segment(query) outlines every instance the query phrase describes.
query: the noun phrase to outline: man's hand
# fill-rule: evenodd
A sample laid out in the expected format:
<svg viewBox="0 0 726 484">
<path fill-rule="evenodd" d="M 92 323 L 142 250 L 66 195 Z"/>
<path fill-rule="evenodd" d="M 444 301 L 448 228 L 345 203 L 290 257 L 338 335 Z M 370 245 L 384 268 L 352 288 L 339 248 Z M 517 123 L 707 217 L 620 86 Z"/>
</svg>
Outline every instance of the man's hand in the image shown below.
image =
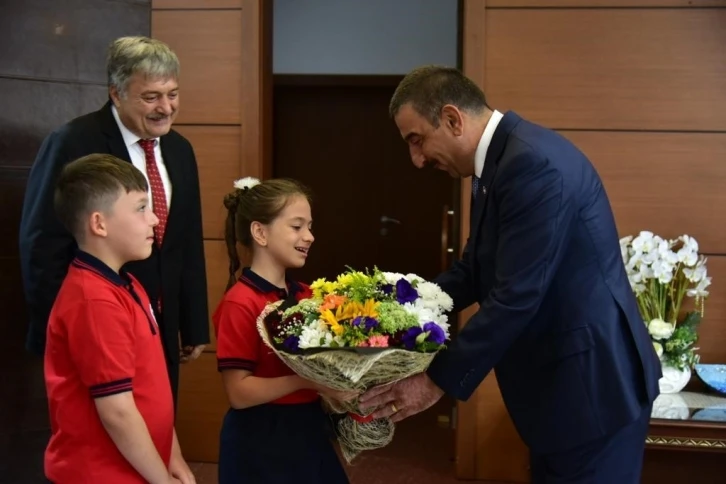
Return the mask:
<svg viewBox="0 0 726 484">
<path fill-rule="evenodd" d="M 372 388 L 362 395 L 360 399 L 361 409 L 382 407 L 372 415 L 374 419 L 389 417 L 392 422 L 398 422 L 410 416 L 426 410 L 439 400 L 444 394 L 443 390 L 436 386 L 426 373 L 421 373 L 395 383 Z"/>
<path fill-rule="evenodd" d="M 180 356 L 180 363 L 186 363 L 195 360 L 201 355 L 206 346 L 207 345 L 199 345 L 195 346 L 186 346 L 181 349 Z"/>
<path fill-rule="evenodd" d="M 171 457 L 169 465 L 169 472 L 172 477 L 177 479 L 182 484 L 196 484 L 195 476 L 184 459 L 181 453 L 177 451 L 173 451 Z"/>
</svg>

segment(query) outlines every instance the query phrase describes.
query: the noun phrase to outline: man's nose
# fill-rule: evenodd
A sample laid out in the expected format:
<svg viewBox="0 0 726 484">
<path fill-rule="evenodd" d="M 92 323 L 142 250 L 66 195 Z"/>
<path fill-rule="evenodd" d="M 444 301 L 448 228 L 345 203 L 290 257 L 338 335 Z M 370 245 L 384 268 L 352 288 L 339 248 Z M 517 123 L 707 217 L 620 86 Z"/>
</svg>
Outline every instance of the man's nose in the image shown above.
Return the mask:
<svg viewBox="0 0 726 484">
<path fill-rule="evenodd" d="M 172 112 L 172 104 L 170 100 L 166 97 L 162 97 L 160 100 L 158 105 L 159 111 L 166 115 L 170 115 Z"/>
<path fill-rule="evenodd" d="M 425 163 L 425 157 L 421 152 L 420 150 L 413 148 L 410 150 L 410 154 L 412 161 L 412 163 L 419 169 L 424 167 Z"/>
</svg>

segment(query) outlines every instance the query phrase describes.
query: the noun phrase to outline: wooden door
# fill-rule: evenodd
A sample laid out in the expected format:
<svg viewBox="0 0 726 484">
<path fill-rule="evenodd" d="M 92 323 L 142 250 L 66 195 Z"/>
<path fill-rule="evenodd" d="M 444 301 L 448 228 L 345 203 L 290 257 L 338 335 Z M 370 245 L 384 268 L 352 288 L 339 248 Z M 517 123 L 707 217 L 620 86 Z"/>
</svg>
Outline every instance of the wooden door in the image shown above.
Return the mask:
<svg viewBox="0 0 726 484">
<path fill-rule="evenodd" d="M 191 142 L 196 153 L 200 176 L 210 316 L 221 299 L 228 276 L 228 264 L 223 234 L 226 213 L 222 203 L 224 195 L 232 189 L 234 180 L 243 176 L 268 177 L 271 172 L 271 51 L 272 3 L 268 0 L 152 0 L 151 36 L 167 42 L 176 52 L 181 62 L 180 87 L 180 111 L 174 127 Z M 218 437 L 222 419 L 228 405 L 216 367 L 214 337 L 212 333 L 212 342 L 200 359 L 181 368 L 176 430 L 186 458 L 191 461 L 216 462 L 218 457 Z"/>
<path fill-rule="evenodd" d="M 292 177 L 308 185 L 314 193 L 313 211 L 315 242 L 305 267 L 297 272 L 297 277 L 309 281 L 318 277 L 334 277 L 348 266 L 358 269 L 377 267 L 382 270 L 418 274 L 428 279 L 436 276 L 449 261 L 446 249 L 451 243 L 451 217 L 454 183 L 444 174 L 430 170 L 417 170 L 411 163 L 407 146 L 388 114 L 388 103 L 401 77 L 390 76 L 275 76 L 274 91 L 274 171 L 276 176 Z"/>
</svg>

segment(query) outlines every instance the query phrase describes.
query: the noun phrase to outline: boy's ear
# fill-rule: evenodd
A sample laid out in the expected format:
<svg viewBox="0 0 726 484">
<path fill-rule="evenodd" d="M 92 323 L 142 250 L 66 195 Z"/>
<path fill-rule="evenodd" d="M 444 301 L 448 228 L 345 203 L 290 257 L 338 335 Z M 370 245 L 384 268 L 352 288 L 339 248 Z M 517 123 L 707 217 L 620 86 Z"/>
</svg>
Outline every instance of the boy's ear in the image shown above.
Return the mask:
<svg viewBox="0 0 726 484">
<path fill-rule="evenodd" d="M 90 231 L 92 235 L 101 237 L 105 237 L 108 235 L 106 223 L 104 215 L 100 212 L 96 211 L 91 214 L 88 219 L 88 226 Z"/>
<path fill-rule="evenodd" d="M 250 225 L 250 230 L 252 238 L 257 244 L 263 247 L 267 246 L 267 238 L 266 227 L 258 222 L 252 222 Z"/>
</svg>

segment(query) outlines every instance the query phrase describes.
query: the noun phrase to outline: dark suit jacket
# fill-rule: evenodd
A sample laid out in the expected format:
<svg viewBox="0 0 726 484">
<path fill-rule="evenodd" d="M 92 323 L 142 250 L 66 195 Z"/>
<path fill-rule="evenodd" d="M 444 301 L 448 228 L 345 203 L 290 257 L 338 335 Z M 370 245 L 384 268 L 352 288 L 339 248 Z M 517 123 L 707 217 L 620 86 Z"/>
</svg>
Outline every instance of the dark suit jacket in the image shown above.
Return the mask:
<svg viewBox="0 0 726 484">
<path fill-rule="evenodd" d="M 130 162 L 130 157 L 108 102 L 101 110 L 77 118 L 52 133 L 44 140 L 30 173 L 23 206 L 19 237 L 24 290 L 29 307 L 30 319 L 27 348 L 42 355 L 45 344 L 45 332 L 50 311 L 77 246 L 71 234 L 62 227 L 54 212 L 53 197 L 57 176 L 64 165 L 82 156 L 94 153 L 108 153 Z M 183 346 L 209 343 L 209 330 L 206 281 L 198 171 L 193 148 L 184 137 L 172 130 L 160 139 L 161 152 L 173 187 L 167 227 L 161 250 L 155 245 L 151 256 L 145 260 L 127 264 L 125 268 L 141 282 L 151 299 L 161 328 L 166 354 L 171 367 L 179 367 L 179 333 Z M 164 314 L 158 314 L 156 301 L 161 295 Z M 176 390 L 176 381 L 171 382 Z"/>
<path fill-rule="evenodd" d="M 520 435 L 534 453 L 561 451 L 609 434 L 636 419 L 657 396 L 661 367 L 639 312 L 624 269 L 613 214 L 601 180 L 588 159 L 565 138 L 508 112 L 499 123 L 487 152 L 481 183 L 485 188 L 473 201 L 470 234 L 462 259 L 435 281 L 454 298 L 456 312 L 476 302 L 481 305 L 447 350 L 437 355 L 427 373 L 448 394 L 466 401 L 493 367 L 507 408 Z"/>
</svg>

